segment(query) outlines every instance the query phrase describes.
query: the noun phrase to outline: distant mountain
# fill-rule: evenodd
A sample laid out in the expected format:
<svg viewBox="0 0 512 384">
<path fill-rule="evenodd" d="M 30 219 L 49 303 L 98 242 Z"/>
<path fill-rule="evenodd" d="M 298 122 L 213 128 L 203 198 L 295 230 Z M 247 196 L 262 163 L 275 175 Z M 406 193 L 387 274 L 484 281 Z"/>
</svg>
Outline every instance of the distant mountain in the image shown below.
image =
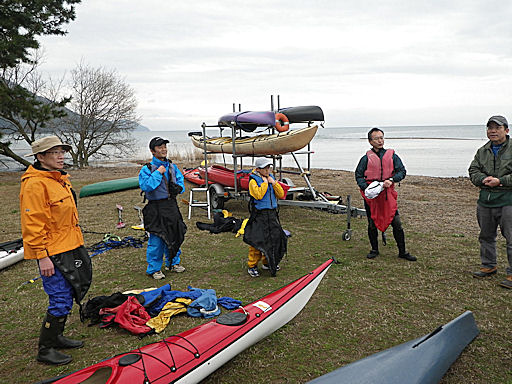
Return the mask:
<svg viewBox="0 0 512 384">
<path fill-rule="evenodd" d="M 137 124 L 136 129 L 135 127 L 134 132 L 138 132 L 143 131 L 147 132 L 152 131 L 149 128 L 140 124 Z"/>
<path fill-rule="evenodd" d="M 65 123 L 62 119 L 56 118 L 47 123 L 47 127 L 38 127 L 38 133 L 50 133 L 53 131 L 52 126 L 58 125 L 60 129 L 64 130 L 70 129 L 68 125 L 70 123 Z M 63 111 L 67 114 L 68 119 L 79 121 L 80 116 L 66 107 L 63 107 Z M 149 128 L 140 124 L 136 124 L 133 132 L 147 132 L 151 131 Z M 49 104 L 52 102 L 43 96 L 35 95 L 36 100 L 44 104 Z M 6 120 L 0 117 L 0 128 L 10 128 L 11 124 Z M 19 120 L 23 125 L 27 122 L 23 119 L 19 118 Z"/>
</svg>

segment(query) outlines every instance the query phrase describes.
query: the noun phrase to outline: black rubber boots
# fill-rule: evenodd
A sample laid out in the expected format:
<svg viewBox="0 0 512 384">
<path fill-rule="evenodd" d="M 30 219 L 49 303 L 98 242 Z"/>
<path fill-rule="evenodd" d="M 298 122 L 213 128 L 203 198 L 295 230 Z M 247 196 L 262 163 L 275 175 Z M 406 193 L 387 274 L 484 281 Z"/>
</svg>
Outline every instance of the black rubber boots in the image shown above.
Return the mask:
<svg viewBox="0 0 512 384">
<path fill-rule="evenodd" d="M 73 340 L 63 336 L 63 333 L 67 316 L 57 317 L 47 313 L 43 322 L 41 329 L 39 341 L 39 349 L 37 359 L 40 362 L 53 365 L 62 365 L 67 364 L 73 360 L 71 356 L 58 351 L 57 349 L 80 348 L 85 344 L 81 341 Z"/>
</svg>

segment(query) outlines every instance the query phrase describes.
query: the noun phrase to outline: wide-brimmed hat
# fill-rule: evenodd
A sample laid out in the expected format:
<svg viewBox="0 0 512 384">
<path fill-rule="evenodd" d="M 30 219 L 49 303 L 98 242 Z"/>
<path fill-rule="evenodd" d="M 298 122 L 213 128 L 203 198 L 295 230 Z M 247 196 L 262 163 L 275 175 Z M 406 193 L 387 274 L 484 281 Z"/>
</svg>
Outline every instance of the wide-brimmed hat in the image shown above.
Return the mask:
<svg viewBox="0 0 512 384">
<path fill-rule="evenodd" d="M 44 137 L 34 141 L 31 145 L 32 152 L 26 155 L 25 157 L 33 156 L 39 153 L 44 152 L 54 147 L 59 146 L 63 147 L 67 151 L 71 150 L 72 147 L 70 145 L 62 143 L 62 141 L 56 136 L 55 135 Z"/>
<path fill-rule="evenodd" d="M 149 146 L 150 150 L 154 150 L 156 146 L 158 146 L 169 143 L 169 140 L 161 138 L 162 137 L 156 137 L 152 138 L 149 144 Z"/>
<path fill-rule="evenodd" d="M 255 162 L 255 167 L 261 169 L 273 164 L 273 162 L 271 159 L 267 158 L 257 158 Z"/>
</svg>

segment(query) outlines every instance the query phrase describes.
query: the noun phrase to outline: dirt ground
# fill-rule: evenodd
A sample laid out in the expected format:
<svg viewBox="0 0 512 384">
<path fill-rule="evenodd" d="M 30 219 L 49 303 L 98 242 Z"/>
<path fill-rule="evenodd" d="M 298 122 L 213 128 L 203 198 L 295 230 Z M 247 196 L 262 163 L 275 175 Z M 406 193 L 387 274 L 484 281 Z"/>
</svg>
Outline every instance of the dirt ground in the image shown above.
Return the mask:
<svg viewBox="0 0 512 384">
<path fill-rule="evenodd" d="M 466 177 L 440 178 L 409 175 L 396 188 L 409 251 L 419 257 L 415 263 L 397 260 L 395 247 L 389 245 L 376 260 L 367 260 L 368 243 L 365 218 L 353 219 L 354 234 L 351 241 L 342 241 L 341 234 L 345 226 L 345 216 L 285 207 L 280 212 L 285 227 L 294 229 L 289 254 L 282 265 L 281 279 L 253 279 L 246 274 L 246 246 L 231 234 L 213 235 L 200 231 L 193 224 L 198 217 L 205 221 L 205 215 L 197 215 L 187 222 L 189 229 L 184 247 L 187 273 L 172 276 L 173 286 L 213 287 L 228 293 L 230 297 L 254 299 L 280 287 L 282 283 L 302 274 L 322 259 L 333 256 L 341 262 L 325 278 L 307 309 L 297 316 L 288 329 L 278 332 L 249 349 L 209 377 L 204 383 L 236 383 L 241 377 L 232 371 L 244 372 L 243 382 L 260 384 L 263 372 L 271 383 L 304 382 L 346 364 L 429 332 L 467 310 L 474 312 L 481 334 L 464 352 L 443 379 L 442 383 L 510 383 L 511 341 L 506 337 L 510 321 L 510 292 L 497 284 L 504 271 L 503 256 L 500 260 L 500 272 L 495 278 L 484 281 L 471 278 L 471 272 L 479 266 L 476 212 L 477 190 Z M 28 285 L 17 291 L 21 283 L 36 276 L 35 264 L 26 262 L 2 271 L 3 311 L 0 315 L 0 330 L 4 336 L 0 346 L 0 364 L 11 367 L 9 372 L 0 373 L 0 382 L 32 382 L 70 372 L 121 352 L 149 342 L 128 337 L 121 332 L 82 326 L 75 312 L 68 330 L 87 341 L 88 347 L 73 352 L 74 362 L 65 367 L 42 367 L 33 359 L 40 321 L 34 321 L 35 313 L 44 313 L 46 296 L 36 285 Z M 92 259 L 95 266 L 95 282 L 90 296 L 107 294 L 133 287 L 147 287 L 144 250 L 122 249 Z M 79 199 L 80 221 L 84 228 L 94 232 L 86 233 L 86 244 L 93 244 L 114 227 L 116 221 L 115 202 L 122 202 L 126 208 L 141 203 L 139 191 L 131 190 L 108 195 Z M 0 173 L 0 242 L 16 239 L 21 236 L 18 198 L 21 172 Z M 311 182 L 317 191 L 340 196 L 344 201 L 349 194 L 354 207 L 362 208 L 363 202 L 352 171 L 312 169 Z M 120 166 L 69 170 L 73 186 L 77 192 L 85 185 L 100 181 L 136 176 L 142 165 L 124 163 Z M 176 333 L 191 327 L 189 318 L 176 319 L 169 332 Z M 233 201 L 228 204 L 236 217 L 247 213 L 247 204 Z M 124 217 L 127 222 L 139 223 L 135 211 L 129 208 Z M 288 175 L 298 187 L 306 185 L 298 175 Z M 268 367 L 268 357 L 279 370 L 273 373 Z M 128 225 L 119 235 L 134 235 Z M 13 319 L 10 315 L 21 308 L 28 308 Z M 177 161 L 180 168 L 197 166 Z M 504 241 L 500 238 L 500 256 L 504 254 Z M 16 345 L 15 353 L 11 353 L 12 345 Z"/>
<path fill-rule="evenodd" d="M 472 235 L 477 236 L 478 230 L 476 219 L 476 202 L 478 195 L 478 188 L 472 185 L 467 177 L 448 178 L 407 175 L 405 179 L 397 185 L 399 210 L 407 227 L 413 230 L 420 229 L 425 230 L 425 223 L 434 223 L 429 229 L 434 232 L 464 232 L 466 236 Z M 352 205 L 359 208 L 363 208 L 363 201 L 356 183 L 353 172 L 349 171 L 326 169 L 312 169 L 310 179 L 313 186 L 318 191 L 340 196 L 344 203 L 349 194 L 352 199 Z M 126 166 L 124 162 L 123 167 L 110 167 L 78 169 L 70 169 L 73 186 L 78 190 L 81 186 L 97 181 L 136 176 L 141 165 Z M 1 172 L 0 177 L 1 183 L 15 184 L 19 182 L 22 172 Z M 298 186 L 305 186 L 305 182 L 298 175 L 282 175 L 288 177 Z M 194 167 L 198 164 L 184 163 L 178 165 L 182 168 Z"/>
<path fill-rule="evenodd" d="M 414 230 L 419 229 L 425 230 L 425 222 L 436 224 L 430 228 L 433 231 L 453 232 L 462 231 L 467 235 L 471 234 L 478 235 L 478 226 L 476 220 L 476 201 L 478 197 L 478 188 L 472 185 L 468 177 L 445 178 L 407 175 L 403 181 L 395 186 L 398 193 L 398 207 L 403 219 L 407 223 L 407 227 Z M 318 191 L 326 191 L 344 197 L 350 193 L 354 206 L 362 207 L 363 201 L 355 181 L 354 172 L 323 169 L 313 169 L 312 174 L 312 183 Z"/>
</svg>

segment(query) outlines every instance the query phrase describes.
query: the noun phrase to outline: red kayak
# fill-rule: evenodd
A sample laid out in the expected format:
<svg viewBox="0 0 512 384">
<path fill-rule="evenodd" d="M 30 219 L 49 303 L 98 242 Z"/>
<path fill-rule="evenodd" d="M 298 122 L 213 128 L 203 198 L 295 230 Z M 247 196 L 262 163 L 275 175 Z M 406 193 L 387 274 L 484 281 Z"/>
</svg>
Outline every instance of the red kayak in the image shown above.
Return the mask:
<svg viewBox="0 0 512 384">
<path fill-rule="evenodd" d="M 213 165 L 208 167 L 208 177 L 209 183 L 217 183 L 225 187 L 235 187 L 235 182 L 234 171 L 219 165 Z M 237 188 L 241 190 L 249 190 L 249 186 L 250 176 L 251 171 L 246 170 L 242 170 L 237 172 L 236 180 L 237 184 Z M 197 169 L 201 178 L 203 179 L 203 184 L 206 176 L 205 173 L 205 169 L 202 167 L 198 167 Z M 286 184 L 279 182 L 283 189 L 286 195 L 287 191 L 291 187 Z"/>
<path fill-rule="evenodd" d="M 197 383 L 244 350 L 275 331 L 287 323 L 297 315 L 307 303 L 334 260 L 330 259 L 314 270 L 291 283 L 244 307 L 229 313 L 224 314 L 213 320 L 181 333 L 132 351 L 118 355 L 64 377 L 57 378 L 53 381 L 44 381 L 65 384 L 72 384 L 85 382 L 99 384 L 124 383 L 150 383 L 154 384 L 173 383 Z"/>
<path fill-rule="evenodd" d="M 222 185 L 226 187 L 234 187 L 235 179 L 233 170 L 224 167 L 219 165 L 213 165 L 208 167 L 208 180 Z M 238 171 L 236 176 L 237 188 L 243 190 L 249 190 L 249 179 L 250 171 Z M 199 167 L 198 170 L 199 174 L 202 179 L 206 179 L 205 170 L 203 167 Z"/>
<path fill-rule="evenodd" d="M 192 183 L 201 186 L 205 185 L 205 181 L 201 176 L 199 171 L 199 167 L 191 169 L 185 169 L 183 172 L 184 179 Z M 210 185 L 213 182 L 209 182 Z"/>
</svg>

